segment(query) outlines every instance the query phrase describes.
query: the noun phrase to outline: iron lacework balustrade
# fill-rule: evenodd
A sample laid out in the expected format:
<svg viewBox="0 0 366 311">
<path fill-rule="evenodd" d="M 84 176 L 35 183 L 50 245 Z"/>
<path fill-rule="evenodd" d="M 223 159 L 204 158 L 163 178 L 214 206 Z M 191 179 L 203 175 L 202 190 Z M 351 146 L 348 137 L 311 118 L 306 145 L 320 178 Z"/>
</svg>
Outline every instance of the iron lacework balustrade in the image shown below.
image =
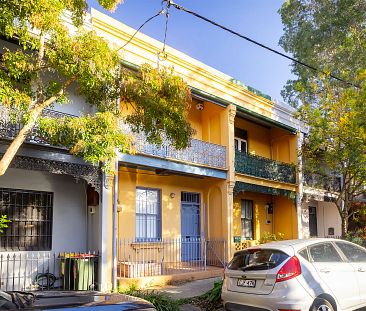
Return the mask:
<svg viewBox="0 0 366 311">
<path fill-rule="evenodd" d="M 130 133 L 134 138 L 134 146 L 136 150 L 136 153 L 167 159 L 211 167 L 219 169 L 226 169 L 226 147 L 221 145 L 214 144 L 196 139 L 191 139 L 190 144 L 187 148 L 180 150 L 176 149 L 167 138 L 163 138 L 163 141 L 161 145 L 156 145 L 148 142 L 145 135 L 142 133 L 133 133 L 126 124 L 120 124 L 121 128 L 127 133 Z"/>
<path fill-rule="evenodd" d="M 13 139 L 16 137 L 23 126 L 20 122 L 13 123 L 11 120 L 11 116 L 10 111 L 6 106 L 0 105 L 0 138 Z M 26 142 L 31 143 L 35 143 L 45 145 L 50 145 L 46 140 L 38 135 L 38 129 L 37 124 L 26 138 Z M 67 114 L 49 109 L 45 109 L 42 113 L 42 116 L 47 117 L 59 118 L 66 117 L 76 117 L 73 115 Z M 57 146 L 57 148 L 63 148 L 64 147 Z"/>
<path fill-rule="evenodd" d="M 283 162 L 275 161 L 270 159 L 241 152 L 236 151 L 235 158 L 235 168 L 236 172 L 245 174 L 266 179 L 273 180 L 286 183 L 296 184 L 296 166 L 292 164 L 288 164 Z"/>
</svg>

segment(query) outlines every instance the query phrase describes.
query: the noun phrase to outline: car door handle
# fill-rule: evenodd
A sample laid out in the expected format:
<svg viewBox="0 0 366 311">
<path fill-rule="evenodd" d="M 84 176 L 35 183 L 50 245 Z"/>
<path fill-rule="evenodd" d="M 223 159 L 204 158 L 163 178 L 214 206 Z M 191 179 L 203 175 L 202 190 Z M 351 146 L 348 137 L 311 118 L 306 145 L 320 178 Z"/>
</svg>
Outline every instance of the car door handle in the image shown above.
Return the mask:
<svg viewBox="0 0 366 311">
<path fill-rule="evenodd" d="M 361 267 L 359 267 L 358 270 L 358 272 L 366 272 L 366 269 Z"/>
<path fill-rule="evenodd" d="M 325 273 L 329 273 L 331 270 L 327 268 L 322 268 L 321 270 L 320 268 L 320 272 Z"/>
</svg>

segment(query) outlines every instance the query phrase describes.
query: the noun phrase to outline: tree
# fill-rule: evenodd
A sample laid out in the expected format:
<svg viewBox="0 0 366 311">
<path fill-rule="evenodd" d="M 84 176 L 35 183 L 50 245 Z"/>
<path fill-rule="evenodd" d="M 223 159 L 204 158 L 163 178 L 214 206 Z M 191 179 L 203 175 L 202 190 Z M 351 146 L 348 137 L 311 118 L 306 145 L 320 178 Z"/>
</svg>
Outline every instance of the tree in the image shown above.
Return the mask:
<svg viewBox="0 0 366 311">
<path fill-rule="evenodd" d="M 296 76 L 295 80 L 288 81 L 282 93 L 285 99 L 294 106 L 299 108 L 297 116 L 309 125 L 310 131 L 302 150 L 304 159 L 304 170 L 312 172 L 322 176 L 337 175 L 341 176 L 341 187 L 340 192 L 334 192 L 335 202 L 342 220 L 342 235 L 345 236 L 348 229 L 348 223 L 354 212 L 352 207 L 358 196 L 365 192 L 364 188 L 366 179 L 366 135 L 366 125 L 364 116 L 366 112 L 365 96 L 366 92 L 365 74 L 366 62 L 366 26 L 364 22 L 366 14 L 366 2 L 362 0 L 288 0 L 283 5 L 280 12 L 284 26 L 284 34 L 280 40 L 280 44 L 287 52 L 291 52 L 298 59 L 320 70 L 315 71 L 298 64 L 293 64 L 293 72 Z M 331 73 L 350 83 L 346 83 L 330 77 Z"/>
<path fill-rule="evenodd" d="M 4 229 L 6 229 L 8 227 L 8 223 L 12 222 L 7 218 L 7 215 L 1 215 L 0 220 L 0 234 L 3 233 Z"/>
<path fill-rule="evenodd" d="M 7 49 L 3 55 L 0 64 L 0 104 L 8 108 L 13 122 L 20 122 L 23 126 L 6 151 L 0 162 L 0 176 L 4 174 L 19 148 L 36 125 L 38 133 L 44 139 L 54 145 L 61 145 L 67 147 L 71 153 L 95 164 L 103 163 L 103 169 L 109 170 L 116 148 L 124 152 L 130 151 L 131 138 L 119 126 L 120 121 L 129 124 L 134 131 L 146 133 L 149 142 L 161 144 L 163 134 L 179 149 L 187 147 L 193 131 L 186 119 L 188 108 L 190 104 L 190 91 L 185 82 L 170 70 L 158 70 L 144 64 L 137 72 L 121 68 L 121 60 L 117 50 L 113 50 L 108 43 L 94 33 L 83 28 L 83 19 L 86 8 L 86 0 L 4 0 L 0 8 L 0 34 L 18 45 L 14 50 Z M 63 104 L 72 104 L 68 99 L 69 95 L 74 89 L 97 113 L 75 117 L 54 118 L 43 115 L 44 109 Z M 63 22 L 63 12 L 70 10 L 76 32 Z M 107 9 L 113 10 L 120 1 L 116 0 L 99 0 L 100 4 Z M 128 106 L 133 107 L 130 114 L 123 117 L 121 110 Z"/>
</svg>

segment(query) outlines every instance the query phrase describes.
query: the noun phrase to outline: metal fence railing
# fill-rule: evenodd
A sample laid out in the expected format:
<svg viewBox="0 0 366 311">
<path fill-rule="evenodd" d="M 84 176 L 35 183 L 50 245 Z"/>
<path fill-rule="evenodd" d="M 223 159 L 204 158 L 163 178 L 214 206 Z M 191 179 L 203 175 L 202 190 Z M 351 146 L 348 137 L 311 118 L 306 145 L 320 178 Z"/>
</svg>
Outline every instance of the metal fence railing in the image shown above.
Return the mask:
<svg viewBox="0 0 366 311">
<path fill-rule="evenodd" d="M 0 254 L 0 289 L 7 291 L 58 290 L 97 290 L 98 265 L 99 253 L 97 252 L 77 253 L 73 252 L 61 253 L 57 253 L 49 251 L 43 252 L 24 252 L 4 253 Z"/>
<path fill-rule="evenodd" d="M 179 238 L 177 239 L 163 239 L 155 241 L 138 242 L 134 239 L 120 239 L 118 242 L 118 278 L 133 278 L 162 275 L 168 275 L 201 271 L 205 271 L 209 266 L 218 267 L 225 267 L 226 241 L 223 239 L 211 239 L 207 240 L 203 238 L 191 238 L 187 239 Z"/>
</svg>

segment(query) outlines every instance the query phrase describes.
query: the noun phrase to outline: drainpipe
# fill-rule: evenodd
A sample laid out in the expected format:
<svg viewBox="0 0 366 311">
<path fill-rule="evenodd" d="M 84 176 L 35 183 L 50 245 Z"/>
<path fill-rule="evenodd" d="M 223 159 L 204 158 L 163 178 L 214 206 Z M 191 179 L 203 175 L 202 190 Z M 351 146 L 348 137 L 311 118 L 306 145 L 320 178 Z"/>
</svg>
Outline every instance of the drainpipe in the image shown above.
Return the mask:
<svg viewBox="0 0 366 311">
<path fill-rule="evenodd" d="M 117 290 L 117 237 L 117 233 L 118 227 L 117 229 L 118 220 L 117 216 L 118 206 L 118 191 L 119 193 L 118 184 L 118 171 L 119 167 L 118 158 L 118 147 L 115 150 L 116 157 L 115 158 L 115 169 L 113 199 L 113 223 L 112 244 L 113 242 L 112 249 L 112 258 L 113 262 L 112 271 L 112 290 L 115 291 Z M 117 106 L 116 110 L 119 111 L 120 109 L 120 98 L 118 97 L 116 102 Z M 120 64 L 118 70 L 120 76 L 122 68 Z"/>
<path fill-rule="evenodd" d="M 113 242 L 112 251 L 113 264 L 112 271 L 112 280 L 113 284 L 112 286 L 112 290 L 115 291 L 117 290 L 117 221 L 118 189 L 118 160 L 116 157 L 115 164 L 115 174 L 114 178 L 113 205 L 113 225 L 112 244 Z"/>
</svg>

